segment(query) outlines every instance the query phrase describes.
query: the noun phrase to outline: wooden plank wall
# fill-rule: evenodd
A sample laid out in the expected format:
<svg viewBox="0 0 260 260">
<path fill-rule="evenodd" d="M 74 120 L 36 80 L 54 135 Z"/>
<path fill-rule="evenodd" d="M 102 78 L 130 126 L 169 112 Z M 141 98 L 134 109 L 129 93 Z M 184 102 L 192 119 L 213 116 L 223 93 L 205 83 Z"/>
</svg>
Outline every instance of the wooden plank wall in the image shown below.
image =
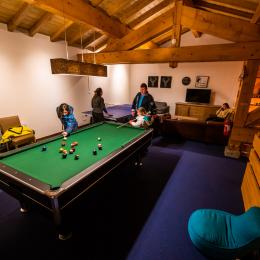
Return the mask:
<svg viewBox="0 0 260 260">
<path fill-rule="evenodd" d="M 253 92 L 256 78 L 259 70 L 260 60 L 249 60 L 244 63 L 244 68 L 241 74 L 240 83 L 236 104 L 235 114 L 233 123 L 233 127 L 229 139 L 228 146 L 226 147 L 225 154 L 226 156 L 235 157 L 239 155 L 249 156 L 249 152 L 252 146 L 254 136 L 259 130 L 259 126 L 253 125 L 247 126 L 247 120 L 250 115 L 249 110 L 251 99 L 253 96 Z"/>
</svg>

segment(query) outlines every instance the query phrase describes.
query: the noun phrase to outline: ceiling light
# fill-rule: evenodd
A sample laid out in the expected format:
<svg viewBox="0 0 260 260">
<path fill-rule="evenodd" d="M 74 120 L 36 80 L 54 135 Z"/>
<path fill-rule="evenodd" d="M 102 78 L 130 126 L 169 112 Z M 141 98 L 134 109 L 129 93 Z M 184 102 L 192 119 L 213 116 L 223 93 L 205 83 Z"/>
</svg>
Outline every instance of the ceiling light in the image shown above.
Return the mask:
<svg viewBox="0 0 260 260">
<path fill-rule="evenodd" d="M 63 11 L 63 13 L 64 24 L 65 32 L 65 41 L 66 53 L 67 59 L 61 58 L 50 59 L 51 65 L 52 74 L 68 75 L 81 76 L 89 75 L 92 76 L 98 76 L 107 77 L 107 67 L 99 64 L 86 63 L 83 60 L 82 38 L 81 29 L 81 24 L 80 27 L 81 41 L 82 57 L 82 61 L 70 60 L 68 58 L 68 47 L 66 31 L 65 20 L 65 16 Z M 63 1 L 63 9 L 64 11 L 64 0 Z M 94 63 L 95 63 L 95 56 L 94 58 Z"/>
<path fill-rule="evenodd" d="M 86 75 L 95 76 L 107 77 L 107 67 L 102 65 L 95 64 L 82 62 L 73 60 L 70 60 L 62 58 L 58 58 L 54 59 L 50 59 L 51 64 L 52 74 L 75 75 L 82 76 Z"/>
</svg>

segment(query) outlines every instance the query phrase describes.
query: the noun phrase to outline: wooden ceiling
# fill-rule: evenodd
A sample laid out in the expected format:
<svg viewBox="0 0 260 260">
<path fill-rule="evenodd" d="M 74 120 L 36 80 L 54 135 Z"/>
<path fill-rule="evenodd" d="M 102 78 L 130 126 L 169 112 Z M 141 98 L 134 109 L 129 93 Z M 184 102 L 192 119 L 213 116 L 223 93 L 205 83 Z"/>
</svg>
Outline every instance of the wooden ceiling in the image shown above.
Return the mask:
<svg viewBox="0 0 260 260">
<path fill-rule="evenodd" d="M 49 36 L 51 41 L 60 41 L 66 39 L 69 45 L 95 52 L 111 52 L 144 50 L 157 50 L 165 43 L 173 39 L 172 47 L 180 47 L 181 35 L 191 30 L 195 37 L 200 37 L 202 33 L 210 34 L 237 43 L 255 42 L 254 48 L 258 48 L 260 40 L 260 27 L 259 23 L 260 11 L 259 0 L 162 0 L 39 0 L 0 0 L 0 22 L 6 24 L 9 31 L 19 31 L 32 37 L 37 33 Z"/>
</svg>

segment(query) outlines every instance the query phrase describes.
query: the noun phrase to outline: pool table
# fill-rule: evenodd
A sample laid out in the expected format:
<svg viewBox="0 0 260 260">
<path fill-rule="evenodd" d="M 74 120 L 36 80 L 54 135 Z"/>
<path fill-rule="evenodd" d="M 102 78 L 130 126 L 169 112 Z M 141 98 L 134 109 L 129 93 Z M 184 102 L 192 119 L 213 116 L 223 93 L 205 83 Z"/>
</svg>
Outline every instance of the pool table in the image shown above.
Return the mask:
<svg viewBox="0 0 260 260">
<path fill-rule="evenodd" d="M 21 205 L 21 210 L 37 208 L 49 213 L 53 217 L 60 239 L 64 239 L 68 236 L 69 231 L 64 220 L 66 213 L 74 203 L 79 199 L 93 186 L 101 179 L 122 163 L 131 159 L 136 160 L 140 159 L 140 155 L 147 149 L 151 142 L 152 136 L 152 129 L 147 129 L 135 128 L 117 123 L 111 122 L 103 122 L 85 127 L 70 135 L 66 141 L 60 136 L 47 139 L 43 141 L 7 152 L 0 155 L 0 188 L 19 200 Z M 76 146 L 73 154 L 68 153 L 67 157 L 63 159 L 63 153 L 60 153 L 60 147 L 70 150 L 72 142 L 79 142 Z M 97 152 L 96 156 L 92 153 L 95 148 Z M 100 151 L 97 144 L 103 145 Z M 79 159 L 75 160 L 75 155 L 79 155 Z M 100 136 L 101 140 L 97 140 Z"/>
</svg>

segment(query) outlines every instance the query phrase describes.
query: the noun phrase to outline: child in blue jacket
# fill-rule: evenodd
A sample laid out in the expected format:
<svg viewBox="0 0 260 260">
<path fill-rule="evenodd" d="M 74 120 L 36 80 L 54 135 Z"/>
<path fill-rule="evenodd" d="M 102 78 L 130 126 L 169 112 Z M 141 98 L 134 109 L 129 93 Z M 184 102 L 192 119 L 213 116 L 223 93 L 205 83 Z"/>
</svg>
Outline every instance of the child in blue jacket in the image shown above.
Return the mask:
<svg viewBox="0 0 260 260">
<path fill-rule="evenodd" d="M 77 130 L 78 129 L 78 125 L 77 121 L 74 116 L 73 111 L 73 107 L 65 103 L 62 103 L 57 109 L 57 114 L 61 121 L 63 126 L 63 130 L 64 130 L 62 134 L 63 136 L 67 136 L 72 132 Z"/>
</svg>

